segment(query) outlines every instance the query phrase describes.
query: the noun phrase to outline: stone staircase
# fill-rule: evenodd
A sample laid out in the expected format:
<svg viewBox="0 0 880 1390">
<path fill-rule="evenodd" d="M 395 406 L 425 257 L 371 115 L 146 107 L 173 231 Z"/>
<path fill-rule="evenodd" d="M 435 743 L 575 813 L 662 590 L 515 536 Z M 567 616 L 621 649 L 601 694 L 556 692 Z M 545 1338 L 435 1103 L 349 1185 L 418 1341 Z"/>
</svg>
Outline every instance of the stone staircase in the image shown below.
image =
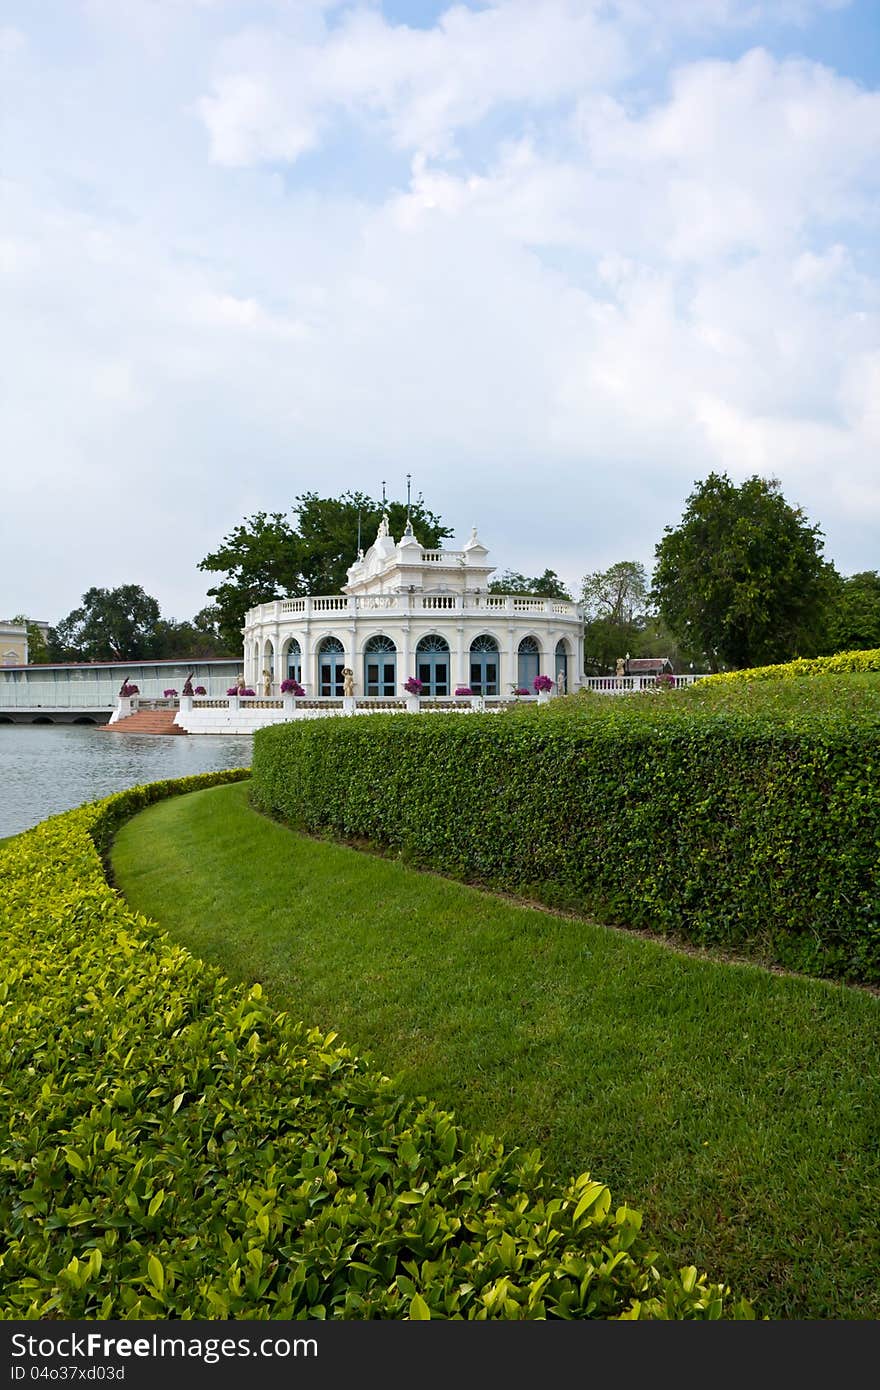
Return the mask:
<svg viewBox="0 0 880 1390">
<path fill-rule="evenodd" d="M 102 726 L 107 732 L 135 733 L 157 735 L 185 735 L 186 731 L 174 723 L 177 711 L 173 708 L 154 710 L 140 710 L 116 722 Z"/>
</svg>

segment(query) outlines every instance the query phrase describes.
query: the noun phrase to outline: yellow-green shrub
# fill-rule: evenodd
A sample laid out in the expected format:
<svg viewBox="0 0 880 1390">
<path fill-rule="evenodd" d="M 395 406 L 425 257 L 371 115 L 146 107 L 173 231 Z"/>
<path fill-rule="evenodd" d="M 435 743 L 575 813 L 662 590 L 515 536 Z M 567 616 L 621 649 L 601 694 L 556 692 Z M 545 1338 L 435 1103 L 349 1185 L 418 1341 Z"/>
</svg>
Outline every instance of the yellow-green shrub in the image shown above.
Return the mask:
<svg viewBox="0 0 880 1390">
<path fill-rule="evenodd" d="M 723 683 L 791 678 L 829 674 L 838 674 L 880 671 L 880 648 L 860 651 L 843 652 L 830 656 L 811 658 L 799 658 L 787 663 L 721 673 L 703 678 L 701 685 L 712 685 Z"/>
<path fill-rule="evenodd" d="M 324 1035 L 271 1010 L 258 988 L 234 988 L 131 909 L 107 884 L 98 852 L 121 819 L 158 797 L 244 775 L 224 773 L 134 789 L 45 822 L 0 849 L 2 978 L 0 982 L 0 1318 L 703 1318 L 752 1316 L 748 1305 L 689 1269 L 669 1271 L 642 1232 L 640 1214 L 612 1203 L 608 1188 L 584 1174 L 557 1192 L 543 1178 L 538 1154 L 509 1153 L 491 1138 L 468 1139 L 449 1115 L 428 1104 L 408 1102 L 331 1034 Z"/>
</svg>

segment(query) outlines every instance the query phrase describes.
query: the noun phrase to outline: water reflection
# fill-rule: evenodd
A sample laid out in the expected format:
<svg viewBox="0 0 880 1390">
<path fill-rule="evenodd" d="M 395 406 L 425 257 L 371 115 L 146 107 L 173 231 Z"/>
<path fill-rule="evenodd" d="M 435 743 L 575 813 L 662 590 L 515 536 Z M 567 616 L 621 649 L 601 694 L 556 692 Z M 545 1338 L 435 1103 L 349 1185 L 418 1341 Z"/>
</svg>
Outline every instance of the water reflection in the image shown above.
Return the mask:
<svg viewBox="0 0 880 1390">
<path fill-rule="evenodd" d="M 193 775 L 202 772 L 251 765 L 253 737 L 246 735 L 188 737 L 109 733 L 95 726 L 68 726 L 0 725 L 0 838 L 19 833 L 49 816 L 133 785 L 161 779 Z"/>
</svg>

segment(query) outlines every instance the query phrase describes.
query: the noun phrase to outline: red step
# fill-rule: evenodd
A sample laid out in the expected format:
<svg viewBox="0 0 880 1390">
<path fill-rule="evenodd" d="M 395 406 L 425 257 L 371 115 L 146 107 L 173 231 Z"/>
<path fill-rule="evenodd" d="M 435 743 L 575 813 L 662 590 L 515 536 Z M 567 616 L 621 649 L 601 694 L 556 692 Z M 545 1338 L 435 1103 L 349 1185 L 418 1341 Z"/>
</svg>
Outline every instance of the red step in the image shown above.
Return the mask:
<svg viewBox="0 0 880 1390">
<path fill-rule="evenodd" d="M 112 732 L 135 733 L 161 735 L 183 735 L 187 732 L 173 722 L 177 712 L 174 708 L 162 710 L 148 710 L 138 711 L 114 723 L 101 726 L 107 731 Z"/>
</svg>

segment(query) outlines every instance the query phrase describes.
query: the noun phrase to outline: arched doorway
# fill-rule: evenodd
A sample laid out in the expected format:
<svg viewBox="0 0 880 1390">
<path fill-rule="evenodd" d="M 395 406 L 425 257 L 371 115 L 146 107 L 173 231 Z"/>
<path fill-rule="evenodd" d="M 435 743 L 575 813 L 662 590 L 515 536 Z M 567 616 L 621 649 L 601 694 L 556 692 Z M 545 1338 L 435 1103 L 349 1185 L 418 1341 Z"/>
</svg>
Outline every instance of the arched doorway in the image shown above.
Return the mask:
<svg viewBox="0 0 880 1390">
<path fill-rule="evenodd" d="M 497 641 L 486 633 L 474 639 L 471 644 L 470 653 L 470 674 L 469 685 L 474 694 L 487 695 L 498 695 L 499 651 Z"/>
<path fill-rule="evenodd" d="M 382 633 L 369 639 L 364 648 L 364 691 L 367 696 L 394 696 L 396 692 L 396 647 L 393 641 Z"/>
<path fill-rule="evenodd" d="M 564 693 L 568 693 L 569 689 L 568 656 L 568 652 L 566 642 L 561 638 L 556 646 L 555 653 L 555 675 L 558 683 L 558 678 L 561 671 L 563 678 L 563 684 L 562 688 Z"/>
<path fill-rule="evenodd" d="M 430 634 L 419 641 L 416 651 L 416 675 L 423 685 L 423 695 L 448 695 L 450 662 L 448 642 L 438 634 Z"/>
<path fill-rule="evenodd" d="M 302 683 L 302 656 L 300 644 L 298 640 L 294 638 L 290 642 L 287 653 L 287 678 L 295 681 L 300 684 Z"/>
<path fill-rule="evenodd" d="M 331 636 L 323 639 L 318 648 L 318 662 L 319 694 L 323 697 L 343 696 L 344 692 L 343 677 L 342 673 L 346 663 L 342 643 L 336 638 Z"/>
<path fill-rule="evenodd" d="M 528 689 L 531 693 L 533 689 L 533 682 L 539 673 L 540 659 L 540 646 L 534 637 L 529 636 L 522 639 L 518 648 L 518 666 L 517 683 L 518 687 Z"/>
</svg>

